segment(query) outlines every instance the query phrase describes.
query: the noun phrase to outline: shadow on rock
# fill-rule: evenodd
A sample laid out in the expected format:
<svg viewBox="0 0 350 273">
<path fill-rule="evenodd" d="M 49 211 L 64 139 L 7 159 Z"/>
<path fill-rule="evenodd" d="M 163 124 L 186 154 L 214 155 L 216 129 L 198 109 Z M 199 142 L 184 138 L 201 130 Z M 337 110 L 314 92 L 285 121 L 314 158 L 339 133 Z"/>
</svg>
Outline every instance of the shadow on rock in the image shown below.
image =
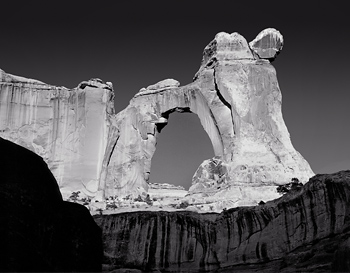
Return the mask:
<svg viewBox="0 0 350 273">
<path fill-rule="evenodd" d="M 58 185 L 54 177 L 41 157 L 30 151 L 9 141 L 0 138 L 0 164 L 1 168 L 0 175 L 0 239 L 1 243 L 0 264 L 0 271 L 55 271 L 69 271 L 92 272 L 101 271 L 102 247 L 101 230 L 95 223 L 88 211 L 84 206 L 63 201 Z"/>
</svg>

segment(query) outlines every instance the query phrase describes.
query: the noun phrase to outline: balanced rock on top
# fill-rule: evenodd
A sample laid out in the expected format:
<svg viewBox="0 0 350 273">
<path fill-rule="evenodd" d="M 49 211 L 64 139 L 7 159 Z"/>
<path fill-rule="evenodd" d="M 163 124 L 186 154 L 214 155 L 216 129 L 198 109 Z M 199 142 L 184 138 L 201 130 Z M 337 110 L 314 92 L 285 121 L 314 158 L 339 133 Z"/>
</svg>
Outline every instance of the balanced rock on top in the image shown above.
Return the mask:
<svg viewBox="0 0 350 273">
<path fill-rule="evenodd" d="M 254 40 L 249 43 L 251 49 L 262 59 L 267 59 L 271 61 L 273 61 L 276 57 L 281 51 L 283 46 L 284 40 L 283 42 L 283 37 L 279 31 L 273 28 L 267 28 L 262 31 L 258 34 Z"/>
</svg>

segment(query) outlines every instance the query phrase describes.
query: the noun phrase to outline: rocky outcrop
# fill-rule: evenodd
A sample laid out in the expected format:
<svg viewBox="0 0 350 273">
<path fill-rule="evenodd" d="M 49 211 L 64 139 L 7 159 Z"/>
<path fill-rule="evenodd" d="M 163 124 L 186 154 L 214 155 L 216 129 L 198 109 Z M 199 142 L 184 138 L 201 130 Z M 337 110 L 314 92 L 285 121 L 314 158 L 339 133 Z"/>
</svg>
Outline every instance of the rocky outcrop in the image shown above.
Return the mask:
<svg viewBox="0 0 350 273">
<path fill-rule="evenodd" d="M 172 112 L 190 112 L 197 114 L 212 143 L 215 157 L 212 161 L 220 162 L 221 170 L 218 174 L 206 160 L 195 173 L 190 193 L 198 193 L 198 189 L 204 188 L 197 183 L 205 183 L 206 189 L 212 185 L 217 189 L 217 184 L 248 187 L 252 184 L 260 186 L 271 186 L 288 183 L 294 176 L 305 183 L 313 174 L 309 165 L 292 145 L 288 131 L 282 117 L 281 106 L 281 94 L 278 84 L 275 70 L 268 60 L 273 58 L 282 47 L 283 39 L 279 32 L 269 29 L 259 34 L 252 44 L 257 53 L 253 53 L 244 37 L 237 33 L 228 34 L 223 32 L 216 35 L 214 39 L 204 50 L 201 66 L 192 83 L 181 87 L 176 80 L 168 79 L 140 90 L 130 102 L 129 106 L 115 117 L 114 122 L 115 130 L 111 132 L 104 162 L 102 180 L 106 196 L 112 195 L 129 194 L 133 191 L 147 191 L 150 173 L 152 157 L 155 151 L 157 138 Z M 259 53 L 265 59 L 259 59 Z M 271 52 L 276 52 L 273 57 Z"/>
<path fill-rule="evenodd" d="M 166 183 L 150 183 L 149 186 L 150 189 L 161 189 L 178 190 L 184 190 L 186 189 L 182 186 L 177 186 L 172 184 Z"/>
<path fill-rule="evenodd" d="M 299 191 L 290 192 L 278 199 L 259 206 L 234 208 L 224 211 L 220 214 L 199 214 L 191 212 L 138 212 L 99 216 L 95 216 L 96 223 L 102 228 L 104 240 L 104 255 L 105 271 L 117 268 L 133 268 L 141 270 L 173 270 L 177 272 L 190 272 L 221 270 L 225 272 L 249 272 L 258 269 L 262 272 L 294 272 L 302 270 L 303 272 L 326 271 L 346 271 L 350 269 L 348 264 L 350 229 L 350 170 L 328 175 L 316 175 Z"/>
<path fill-rule="evenodd" d="M 0 272 L 7 272 L 73 272 L 92 272 L 101 271 L 102 246 L 101 231 L 92 218 L 89 212 L 84 206 L 63 201 L 58 185 L 54 177 L 41 157 L 28 150 L 9 141 L 0 138 L 0 164 L 1 168 L 0 177 L 0 239 L 1 243 L 0 250 Z"/>
<path fill-rule="evenodd" d="M 273 61 L 277 55 L 281 52 L 283 46 L 284 40 L 283 42 L 283 37 L 280 33 L 280 32 L 275 29 L 271 28 L 269 28 L 260 32 L 254 40 L 249 43 L 250 46 L 253 51 L 257 54 L 259 58 L 266 59 Z"/>
<path fill-rule="evenodd" d="M 195 173 L 190 193 L 195 194 L 201 193 L 200 189 L 217 190 L 219 185 L 224 188 L 238 186 L 240 191 L 250 193 L 253 186 L 269 187 L 290 182 L 291 178 L 296 177 L 305 183 L 313 174 L 309 165 L 303 157 L 294 149 L 282 117 L 281 106 L 281 95 L 274 68 L 269 62 L 282 50 L 283 36 L 276 29 L 265 29 L 249 45 L 244 37 L 236 32 L 231 34 L 220 32 L 204 49 L 202 62 L 193 82 L 185 86 L 172 79 L 167 79 L 142 89 L 132 98 L 128 107 L 114 116 L 112 84 L 96 79 L 84 82 L 74 89 L 52 86 L 38 81 L 7 74 L 0 69 L 0 136 L 10 140 L 31 150 L 43 157 L 59 183 L 60 189 L 66 199 L 74 191 L 99 201 L 105 197 L 145 194 L 148 190 L 152 158 L 156 147 L 157 138 L 172 112 L 189 112 L 197 114 L 212 143 L 215 157 L 204 162 Z M 207 163 L 212 161 L 219 162 L 221 169 L 220 174 Z"/>
<path fill-rule="evenodd" d="M 91 195 L 97 194 L 102 164 L 106 147 L 110 124 L 110 115 L 114 114 L 113 97 L 113 91 L 111 83 L 104 84 L 100 79 L 94 79 L 83 82 L 76 88 L 71 90 L 64 87 L 58 87 L 46 84 L 42 82 L 12 75 L 0 70 L 0 136 L 16 143 L 34 152 L 42 157 L 48 165 L 58 182 L 62 193 L 66 196 L 77 190 L 84 191 Z"/>
</svg>

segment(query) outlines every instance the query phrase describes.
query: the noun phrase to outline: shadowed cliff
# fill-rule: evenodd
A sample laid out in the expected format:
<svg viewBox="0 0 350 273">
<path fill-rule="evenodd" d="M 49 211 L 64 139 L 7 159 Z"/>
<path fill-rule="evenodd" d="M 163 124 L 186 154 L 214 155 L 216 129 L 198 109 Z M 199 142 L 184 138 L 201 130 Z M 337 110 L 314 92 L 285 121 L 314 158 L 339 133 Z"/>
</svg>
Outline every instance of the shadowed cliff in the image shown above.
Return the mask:
<svg viewBox="0 0 350 273">
<path fill-rule="evenodd" d="M 93 217 L 103 231 L 105 271 L 117 268 L 133 268 L 146 271 L 151 270 L 194 272 L 219 270 L 219 272 L 229 272 L 233 270 L 248 272 L 255 268 L 265 272 L 292 272 L 296 270 L 309 271 L 349 271 L 349 227 L 350 171 L 343 171 L 334 174 L 314 176 L 301 190 L 288 193 L 280 198 L 260 206 L 235 208 L 224 211 L 220 214 L 199 214 L 191 212 L 138 212 Z"/>
<path fill-rule="evenodd" d="M 101 231 L 94 222 L 88 210 L 83 206 L 63 201 L 58 185 L 54 177 L 41 157 L 26 149 L 9 141 L 0 138 L 0 164 L 1 168 L 0 175 L 0 272 L 94 272 L 101 271 L 101 256 L 102 252 Z"/>
</svg>

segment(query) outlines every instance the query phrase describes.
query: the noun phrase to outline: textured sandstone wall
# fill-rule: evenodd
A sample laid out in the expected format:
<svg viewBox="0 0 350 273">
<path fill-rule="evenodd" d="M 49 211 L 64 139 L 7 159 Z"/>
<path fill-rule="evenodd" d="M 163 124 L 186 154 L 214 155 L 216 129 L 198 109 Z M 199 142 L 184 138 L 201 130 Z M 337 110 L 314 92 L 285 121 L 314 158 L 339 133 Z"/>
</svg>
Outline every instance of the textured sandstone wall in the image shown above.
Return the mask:
<svg viewBox="0 0 350 273">
<path fill-rule="evenodd" d="M 110 125 L 109 117 L 113 112 L 113 92 L 112 87 L 97 80 L 92 80 L 88 82 L 82 82 L 79 87 L 71 90 L 66 88 L 53 86 L 37 81 L 7 74 L 0 69 L 0 136 L 14 142 L 35 152 L 45 160 L 56 178 L 62 192 L 69 194 L 75 190 L 81 190 L 87 187 L 92 191 L 97 191 L 103 159 L 107 143 L 107 139 Z"/>
<path fill-rule="evenodd" d="M 294 265 L 310 260 L 314 256 L 318 259 L 320 264 L 327 263 L 328 267 L 335 263 L 334 254 L 342 258 L 342 249 L 348 250 L 348 246 L 344 242 L 338 252 L 336 247 L 328 242 L 334 238 L 341 240 L 340 235 L 344 237 L 350 226 L 349 218 L 350 214 L 350 170 L 330 175 L 316 175 L 303 188 L 300 192 L 288 194 L 279 199 L 267 203 L 261 206 L 236 208 L 225 211 L 220 214 L 200 214 L 189 212 L 141 212 L 99 216 L 94 216 L 96 223 L 103 229 L 104 251 L 106 268 L 122 267 L 127 268 L 136 268 L 144 270 L 158 269 L 163 270 L 177 270 L 185 272 L 189 270 L 212 270 L 237 265 L 248 265 L 280 260 L 288 255 Z M 320 256 L 316 257 L 318 245 L 323 245 Z M 296 254 L 291 254 L 299 250 L 298 260 Z M 330 252 L 326 256 L 327 244 Z M 280 263 L 280 267 L 287 266 Z M 315 245 L 314 249 L 310 248 Z"/>
</svg>

